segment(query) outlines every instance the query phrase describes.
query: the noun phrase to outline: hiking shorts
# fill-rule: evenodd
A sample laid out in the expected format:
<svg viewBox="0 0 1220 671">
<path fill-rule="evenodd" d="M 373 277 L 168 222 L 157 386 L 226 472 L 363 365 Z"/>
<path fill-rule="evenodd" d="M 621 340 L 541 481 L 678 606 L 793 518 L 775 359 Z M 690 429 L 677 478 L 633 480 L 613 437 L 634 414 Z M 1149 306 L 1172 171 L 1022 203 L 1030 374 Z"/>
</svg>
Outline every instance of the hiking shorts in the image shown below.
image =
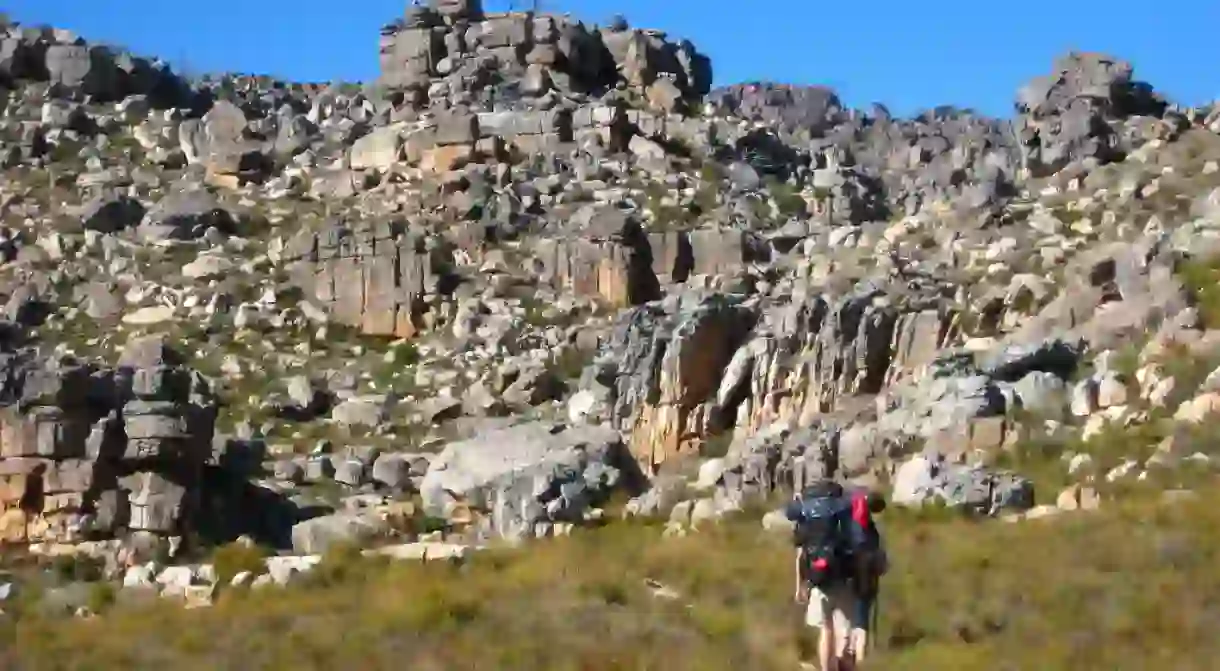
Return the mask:
<svg viewBox="0 0 1220 671">
<path fill-rule="evenodd" d="M 820 629 L 827 623 L 831 624 L 837 640 L 843 641 L 852 629 L 856 627 L 855 620 L 858 610 L 857 598 L 849 584 L 845 582 L 824 588 L 811 588 L 804 621 L 807 626 Z"/>
</svg>

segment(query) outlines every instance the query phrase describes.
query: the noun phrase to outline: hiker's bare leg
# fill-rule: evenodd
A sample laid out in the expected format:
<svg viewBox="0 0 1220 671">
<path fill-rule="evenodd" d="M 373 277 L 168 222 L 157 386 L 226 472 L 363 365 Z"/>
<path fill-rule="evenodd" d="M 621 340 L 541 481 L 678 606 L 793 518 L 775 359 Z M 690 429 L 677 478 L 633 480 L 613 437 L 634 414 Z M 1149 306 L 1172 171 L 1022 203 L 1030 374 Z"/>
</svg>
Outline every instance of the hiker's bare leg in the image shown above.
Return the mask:
<svg viewBox="0 0 1220 671">
<path fill-rule="evenodd" d="M 819 671 L 837 671 L 838 667 L 836 654 L 837 650 L 834 603 L 830 597 L 820 589 L 814 588 L 809 590 L 808 603 L 806 614 L 806 625 L 817 630 L 818 640 L 817 649 L 818 665 Z"/>
<path fill-rule="evenodd" d="M 852 630 L 851 634 L 852 646 L 854 657 L 857 662 L 862 662 L 865 657 L 865 652 L 867 644 L 868 632 L 866 628 L 861 627 L 857 627 Z"/>
<path fill-rule="evenodd" d="M 857 608 L 851 625 L 850 638 L 855 661 L 862 662 L 865 656 L 869 636 L 870 618 L 874 604 L 874 599 L 870 597 L 857 597 L 856 604 Z"/>
<path fill-rule="evenodd" d="M 818 652 L 818 663 L 821 671 L 837 671 L 838 668 L 837 647 L 835 639 L 833 622 L 827 621 L 820 626 Z"/>
<path fill-rule="evenodd" d="M 831 619 L 834 636 L 833 656 L 835 660 L 835 666 L 842 668 L 853 668 L 848 662 L 853 656 L 851 652 L 853 625 L 851 619 L 851 609 L 854 604 L 852 592 L 843 585 L 832 590 L 831 606 Z"/>
</svg>

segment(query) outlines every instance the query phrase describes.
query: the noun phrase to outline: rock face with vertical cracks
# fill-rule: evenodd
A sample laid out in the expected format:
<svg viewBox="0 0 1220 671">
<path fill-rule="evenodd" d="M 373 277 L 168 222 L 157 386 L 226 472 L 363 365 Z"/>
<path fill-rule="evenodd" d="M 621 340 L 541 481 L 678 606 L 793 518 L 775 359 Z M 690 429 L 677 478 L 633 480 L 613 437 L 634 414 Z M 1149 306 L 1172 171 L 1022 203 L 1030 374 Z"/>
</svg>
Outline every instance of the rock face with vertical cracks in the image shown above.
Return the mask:
<svg viewBox="0 0 1220 671">
<path fill-rule="evenodd" d="M 911 296 L 890 294 L 867 285 L 844 297 L 807 296 L 765 313 L 763 324 L 746 347 L 738 351 L 720 393 L 727 396 L 735 393 L 745 399 L 738 407 L 736 426 L 752 433 L 773 422 L 792 420 L 808 421 L 840 409 L 852 399 L 878 394 L 886 385 L 916 374 L 931 361 L 947 336 L 952 315 L 935 296 Z"/>
<path fill-rule="evenodd" d="M 965 352 L 912 349 L 911 344 L 932 345 L 936 311 L 905 312 L 895 323 L 887 377 L 897 381 L 869 398 L 872 402 L 850 414 L 814 413 L 799 417 L 778 412 L 774 421 L 750 430 L 747 436 L 734 444 L 720 472 L 716 496 L 736 504 L 748 497 L 764 496 L 780 488 L 798 489 L 819 478 L 836 476 L 857 477 L 922 443 L 926 459 L 957 463 L 967 455 L 1006 446 L 1015 435 L 1005 413 L 1012 407 L 1025 405 L 1044 390 L 1059 387 L 1072 375 L 1084 349 L 1082 340 L 1053 338 L 1035 343 L 1011 343 L 978 357 Z M 982 492 L 993 482 L 1010 482 L 1004 476 L 965 469 L 960 474 Z M 998 507 L 1020 508 L 1024 499 L 1003 499 Z M 836 410 L 851 409 L 842 396 Z"/>
<path fill-rule="evenodd" d="M 862 405 L 895 381 L 917 378 L 946 340 L 953 317 L 934 292 L 929 295 L 895 294 L 867 285 L 844 297 L 809 295 L 775 307 L 729 295 L 699 297 L 689 293 L 676 300 L 642 306 L 623 316 L 597 365 L 597 378 L 612 390 L 611 422 L 629 435 L 630 448 L 645 469 L 654 472 L 669 459 L 698 452 L 708 438 L 731 430 L 740 439 L 775 423 L 796 422 L 806 426 L 820 417 Z"/>
<path fill-rule="evenodd" d="M 653 250 L 648 237 L 638 220 L 620 211 L 606 211 L 597 214 L 583 230 L 572 235 L 539 241 L 536 251 L 542 262 L 544 279 L 555 289 L 569 291 L 584 296 L 597 297 L 613 306 L 639 305 L 660 298 L 661 289 L 654 267 Z"/>
<path fill-rule="evenodd" d="M 629 433 L 629 448 L 646 471 L 654 472 L 666 461 L 681 455 L 696 453 L 711 429 L 730 408 L 717 406 L 717 394 L 724 369 L 753 326 L 757 316 L 756 308 L 735 297 L 722 295 L 704 297 L 684 296 L 680 300 L 643 306 L 626 314 L 617 325 L 609 345 L 609 361 L 614 363 L 612 421 L 616 427 Z"/>
<path fill-rule="evenodd" d="M 284 258 L 293 270 L 295 282 L 311 300 L 315 300 L 328 310 L 337 321 L 371 335 L 413 337 L 423 326 L 423 318 L 430 301 L 445 290 L 444 276 L 451 258 L 442 250 L 421 236 L 408 233 L 390 222 L 334 222 L 319 232 L 304 230 L 289 242 Z"/>
<path fill-rule="evenodd" d="M 610 210 L 596 213 L 589 224 L 565 236 L 539 240 L 533 250 L 542 263 L 544 281 L 552 288 L 602 300 L 616 307 L 639 305 L 659 299 L 666 288 L 686 282 L 693 276 L 724 274 L 753 262 L 763 262 L 769 259 L 770 250 L 755 233 L 731 228 L 715 228 L 680 231 L 645 232 L 639 221 L 622 212 Z"/>
<path fill-rule="evenodd" d="M 0 411 L 0 541 L 14 543 L 45 542 L 74 542 L 92 537 L 108 537 L 124 531 L 166 536 L 184 534 L 197 508 L 203 469 L 210 453 L 217 406 L 207 380 L 183 365 L 181 359 L 160 336 L 129 341 L 117 368 L 108 370 L 69 361 L 43 360 L 34 363 L 15 352 L 3 355 L 6 369 L 5 405 Z"/>
</svg>

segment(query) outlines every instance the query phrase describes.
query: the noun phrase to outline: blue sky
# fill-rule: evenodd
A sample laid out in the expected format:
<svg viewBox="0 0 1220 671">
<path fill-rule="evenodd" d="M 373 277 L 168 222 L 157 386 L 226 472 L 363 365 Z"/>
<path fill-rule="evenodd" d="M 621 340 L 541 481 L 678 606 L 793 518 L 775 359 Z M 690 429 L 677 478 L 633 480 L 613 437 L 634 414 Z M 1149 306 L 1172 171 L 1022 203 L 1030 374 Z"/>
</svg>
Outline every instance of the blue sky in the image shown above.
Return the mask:
<svg viewBox="0 0 1220 671">
<path fill-rule="evenodd" d="M 1025 81 L 1048 70 L 1054 55 L 1071 48 L 1109 52 L 1133 62 L 1137 74 L 1178 102 L 1197 105 L 1220 97 L 1220 0 L 1190 0 L 1180 3 L 1127 0 L 1024 0 L 1012 3 L 957 0 L 752 0 L 542 0 L 543 10 L 567 12 L 590 22 L 603 22 L 616 12 L 626 15 L 633 25 L 662 29 L 690 40 L 713 58 L 717 84 L 759 79 L 832 86 L 853 107 L 880 101 L 904 116 L 940 104 L 967 106 L 995 115 L 1009 115 L 1016 90 Z M 296 80 L 368 80 L 376 76 L 378 28 L 403 12 L 406 0 L 206 0 L 10 0 L 2 4 L 13 18 L 28 24 L 44 23 L 73 30 L 87 39 L 123 45 L 139 53 L 187 63 L 196 71 L 262 72 Z M 484 0 L 489 12 L 507 7 L 507 1 Z"/>
</svg>

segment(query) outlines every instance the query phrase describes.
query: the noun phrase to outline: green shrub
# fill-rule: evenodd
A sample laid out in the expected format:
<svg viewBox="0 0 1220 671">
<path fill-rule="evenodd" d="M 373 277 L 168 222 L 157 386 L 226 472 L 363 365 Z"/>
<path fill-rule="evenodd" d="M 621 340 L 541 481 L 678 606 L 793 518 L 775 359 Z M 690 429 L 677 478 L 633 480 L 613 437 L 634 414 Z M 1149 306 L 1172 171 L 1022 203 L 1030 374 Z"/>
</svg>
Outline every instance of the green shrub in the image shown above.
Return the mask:
<svg viewBox="0 0 1220 671">
<path fill-rule="evenodd" d="M 785 182 L 781 182 L 774 178 L 769 178 L 767 185 L 771 196 L 774 201 L 781 216 L 786 217 L 807 213 L 808 206 L 801 194 L 799 188 Z"/>
<path fill-rule="evenodd" d="M 361 546 L 351 543 L 342 542 L 332 544 L 322 555 L 321 561 L 307 574 L 305 582 L 312 587 L 327 588 L 339 585 L 347 581 L 356 581 L 361 579 L 368 570 L 378 565 L 381 559 L 363 556 Z"/>
<path fill-rule="evenodd" d="M 1220 328 L 1220 259 L 1212 259 L 1206 260 L 1192 259 L 1179 264 L 1177 273 L 1185 288 L 1193 300 L 1203 323 L 1208 328 Z"/>
<path fill-rule="evenodd" d="M 117 589 L 114 584 L 107 582 L 96 582 L 89 585 L 89 589 L 86 606 L 90 611 L 96 614 L 101 614 L 108 610 L 113 606 L 117 599 Z"/>
<path fill-rule="evenodd" d="M 266 571 L 266 560 L 272 553 L 259 546 L 235 541 L 219 547 L 213 552 L 211 560 L 215 571 L 218 583 L 223 586 L 229 584 L 235 576 L 243 572 L 249 572 L 254 575 L 258 575 Z"/>
<path fill-rule="evenodd" d="M 104 560 L 86 555 L 79 554 L 57 556 L 52 559 L 50 568 L 57 578 L 63 582 L 93 582 L 101 580 L 104 574 L 105 564 Z"/>
</svg>

